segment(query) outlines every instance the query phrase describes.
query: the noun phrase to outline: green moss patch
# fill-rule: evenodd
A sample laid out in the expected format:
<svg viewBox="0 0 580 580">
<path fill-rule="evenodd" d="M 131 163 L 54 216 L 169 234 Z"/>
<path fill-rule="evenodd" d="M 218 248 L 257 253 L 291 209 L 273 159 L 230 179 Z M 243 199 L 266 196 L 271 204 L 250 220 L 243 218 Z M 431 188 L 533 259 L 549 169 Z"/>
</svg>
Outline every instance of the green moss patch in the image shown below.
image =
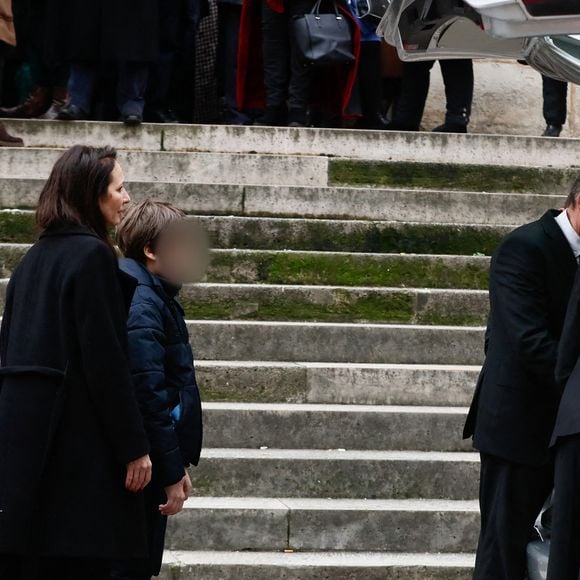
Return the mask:
<svg viewBox="0 0 580 580">
<path fill-rule="evenodd" d="M 10 211 L 0 211 L 0 241 L 6 243 L 29 243 L 35 241 L 38 237 L 38 230 L 34 221 L 34 215 L 32 212 Z"/>
<path fill-rule="evenodd" d="M 370 185 L 388 187 L 476 191 L 567 194 L 571 185 L 579 174 L 580 170 L 562 169 L 492 166 L 401 162 L 389 162 L 354 160 L 331 159 L 329 163 L 329 183 L 336 185 Z"/>
</svg>

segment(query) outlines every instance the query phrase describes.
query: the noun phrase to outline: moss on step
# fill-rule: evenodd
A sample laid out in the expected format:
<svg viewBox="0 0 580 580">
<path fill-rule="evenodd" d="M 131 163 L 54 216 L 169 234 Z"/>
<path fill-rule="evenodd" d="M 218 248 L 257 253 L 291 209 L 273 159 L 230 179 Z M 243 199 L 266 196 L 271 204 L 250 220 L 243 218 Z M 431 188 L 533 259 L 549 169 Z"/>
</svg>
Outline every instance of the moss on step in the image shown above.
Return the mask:
<svg viewBox="0 0 580 580">
<path fill-rule="evenodd" d="M 34 221 L 34 213 L 28 212 L 9 210 L 7 211 L 0 211 L 0 241 L 4 243 L 29 243 L 35 241 L 38 237 L 38 230 Z"/>
<path fill-rule="evenodd" d="M 566 194 L 580 172 L 576 169 L 564 169 L 447 164 L 400 162 L 388 162 L 356 160 L 331 159 L 329 165 L 329 183 L 337 185 L 371 185 L 385 187 L 400 187 L 409 188 L 499 192 L 512 192 Z"/>
</svg>

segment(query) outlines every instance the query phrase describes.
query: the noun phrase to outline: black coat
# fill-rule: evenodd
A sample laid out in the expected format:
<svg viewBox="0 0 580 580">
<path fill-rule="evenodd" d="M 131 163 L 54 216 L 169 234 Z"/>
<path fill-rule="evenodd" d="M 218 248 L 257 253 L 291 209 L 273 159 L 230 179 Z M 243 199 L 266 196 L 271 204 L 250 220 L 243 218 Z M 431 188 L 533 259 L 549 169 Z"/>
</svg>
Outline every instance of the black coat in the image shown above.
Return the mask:
<svg viewBox="0 0 580 580">
<path fill-rule="evenodd" d="M 183 310 L 175 298 L 180 289 L 153 275 L 142 265 L 131 259 L 123 259 L 120 266 L 122 271 L 136 279 L 138 285 L 133 298 L 128 317 L 129 347 L 129 359 L 135 387 L 151 446 L 151 456 L 156 481 L 164 487 L 178 482 L 185 474 L 184 467 L 198 463 L 202 444 L 202 418 L 200 397 L 195 374 L 193 356 Z"/>
<path fill-rule="evenodd" d="M 155 62 L 159 54 L 159 8 L 163 0 L 56 0 L 63 8 L 55 15 L 53 10 L 47 14 L 48 25 L 54 32 L 53 41 L 60 44 L 60 51 L 64 59 L 79 62 Z"/>
<path fill-rule="evenodd" d="M 556 442 L 557 438 L 580 433 L 580 366 L 578 362 L 580 358 L 580 268 L 574 282 L 559 349 L 556 370 L 556 379 L 564 390 L 553 433 L 552 444 Z"/>
<path fill-rule="evenodd" d="M 142 494 L 132 494 L 123 488 L 127 463 L 148 453 L 149 446 L 133 388 L 128 364 L 126 319 L 129 302 L 135 289 L 134 280 L 119 271 L 113 250 L 83 226 L 72 226 L 45 232 L 24 258 L 10 279 L 0 341 L 3 370 L 26 367 L 52 369 L 50 379 L 40 373 L 5 377 L 0 389 L 0 552 L 37 553 L 46 555 L 103 558 L 140 556 L 146 548 Z M 46 393 L 56 380 L 54 374 L 65 369 L 66 376 L 54 409 L 48 409 Z M 50 431 L 43 430 L 51 420 Z"/>
<path fill-rule="evenodd" d="M 484 453 L 527 465 L 541 465 L 549 459 L 549 444 L 561 393 L 555 379 L 557 351 L 577 264 L 570 246 L 554 218 L 559 212 L 550 211 L 537 221 L 518 228 L 504 239 L 492 258 L 490 273 L 490 313 L 486 338 L 486 357 L 465 427 L 464 437 L 474 436 L 474 447 Z"/>
</svg>

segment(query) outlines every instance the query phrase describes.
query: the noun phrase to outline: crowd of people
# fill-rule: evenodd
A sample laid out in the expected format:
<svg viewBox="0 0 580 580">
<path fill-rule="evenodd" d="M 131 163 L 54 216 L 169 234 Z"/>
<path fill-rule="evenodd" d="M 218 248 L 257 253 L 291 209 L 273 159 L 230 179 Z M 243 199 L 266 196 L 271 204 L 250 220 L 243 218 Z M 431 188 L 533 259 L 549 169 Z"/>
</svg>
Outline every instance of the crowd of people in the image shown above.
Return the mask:
<svg viewBox="0 0 580 580">
<path fill-rule="evenodd" d="M 86 3 L 70 0 L 0 0 L 1 118 L 33 118 L 71 120 L 119 120 L 129 125 L 150 122 L 191 122 L 288 126 L 319 126 L 416 131 L 420 129 L 434 61 L 402 63 L 394 50 L 375 34 L 379 19 L 371 12 L 369 0 L 323 0 L 321 11 L 339 10 L 351 28 L 353 62 L 316 67 L 304 60 L 297 47 L 292 21 L 313 10 L 314 0 L 127 0 L 119 4 L 111 0 L 96 0 Z M 446 109 L 443 121 L 433 131 L 467 133 L 475 86 L 471 60 L 441 60 L 440 64 L 445 87 Z M 546 136 L 559 136 L 566 113 L 565 84 L 544 79 Z M 0 127 L 0 144 L 13 146 L 21 143 Z"/>
</svg>

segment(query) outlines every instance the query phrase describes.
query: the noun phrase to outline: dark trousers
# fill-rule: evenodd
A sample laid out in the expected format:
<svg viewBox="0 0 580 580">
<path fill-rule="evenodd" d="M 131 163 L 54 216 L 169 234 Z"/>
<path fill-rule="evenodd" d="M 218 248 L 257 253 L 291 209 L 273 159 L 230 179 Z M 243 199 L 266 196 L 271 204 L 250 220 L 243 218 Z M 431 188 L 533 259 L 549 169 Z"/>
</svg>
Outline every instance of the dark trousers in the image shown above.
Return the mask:
<svg viewBox="0 0 580 580">
<path fill-rule="evenodd" d="M 580 569 L 580 434 L 559 439 L 556 447 L 555 470 L 555 484 L 552 514 L 552 529 L 550 556 L 547 580 L 578 580 Z"/>
<path fill-rule="evenodd" d="M 229 118 L 226 120 L 236 123 L 245 123 L 248 119 L 238 111 L 237 102 L 237 68 L 238 46 L 242 5 L 226 2 L 218 2 L 218 42 L 216 64 L 216 71 L 218 82 L 218 91 L 223 98 L 226 111 Z"/>
<path fill-rule="evenodd" d="M 147 87 L 149 68 L 148 63 L 119 63 L 116 97 L 117 106 L 119 111 L 122 115 L 142 115 L 145 102 L 145 92 Z M 70 103 L 78 107 L 87 115 L 91 113 L 96 82 L 98 77 L 98 67 L 93 64 L 84 64 L 76 63 L 71 65 L 71 71 L 68 90 Z"/>
<path fill-rule="evenodd" d="M 534 523 L 543 505 L 553 488 L 553 466 L 551 462 L 541 467 L 533 467 L 519 464 L 489 455 L 481 454 L 480 494 L 481 528 L 473 580 L 524 580 L 527 574 L 526 557 L 526 547 L 532 537 Z"/>
<path fill-rule="evenodd" d="M 0 580 L 109 580 L 110 574 L 110 563 L 102 560 L 63 558 L 40 558 L 5 555 L 0 554 Z"/>
<path fill-rule="evenodd" d="M 412 130 L 418 130 L 422 119 L 430 85 L 430 73 L 435 61 L 405 62 L 401 88 L 401 92 L 393 120 L 397 125 L 401 125 Z M 473 66 L 471 60 L 439 60 L 445 88 L 446 100 L 446 122 L 463 126 L 468 126 L 471 113 L 474 85 Z"/>
<path fill-rule="evenodd" d="M 264 78 L 266 90 L 266 102 L 268 107 L 275 108 L 284 106 L 287 100 L 289 109 L 304 111 L 307 107 L 309 97 L 310 81 L 310 68 L 300 61 L 296 47 L 291 34 L 291 24 L 293 16 L 303 14 L 312 10 L 313 0 L 293 0 L 285 4 L 286 8 L 284 13 L 275 12 L 268 5 L 267 0 L 263 0 L 262 7 L 262 19 Z"/>
<path fill-rule="evenodd" d="M 114 561 L 112 565 L 111 580 L 150 580 L 152 576 L 157 576 L 161 570 L 167 523 L 167 517 L 162 515 L 159 511 L 159 505 L 164 504 L 167 498 L 163 488 L 157 484 L 152 483 L 145 489 L 146 518 L 148 545 L 148 557 L 140 559 L 132 559 L 120 561 Z"/>
<path fill-rule="evenodd" d="M 361 43 L 360 52 L 360 57 L 358 73 L 358 86 L 359 90 L 362 116 L 368 119 L 377 117 L 381 114 L 382 100 L 381 56 L 381 43 L 373 41 L 366 41 Z"/>
<path fill-rule="evenodd" d="M 552 125 L 561 126 L 565 124 L 567 116 L 567 98 L 568 84 L 564 82 L 544 76 L 542 76 L 543 86 L 543 115 L 547 125 Z"/>
</svg>

